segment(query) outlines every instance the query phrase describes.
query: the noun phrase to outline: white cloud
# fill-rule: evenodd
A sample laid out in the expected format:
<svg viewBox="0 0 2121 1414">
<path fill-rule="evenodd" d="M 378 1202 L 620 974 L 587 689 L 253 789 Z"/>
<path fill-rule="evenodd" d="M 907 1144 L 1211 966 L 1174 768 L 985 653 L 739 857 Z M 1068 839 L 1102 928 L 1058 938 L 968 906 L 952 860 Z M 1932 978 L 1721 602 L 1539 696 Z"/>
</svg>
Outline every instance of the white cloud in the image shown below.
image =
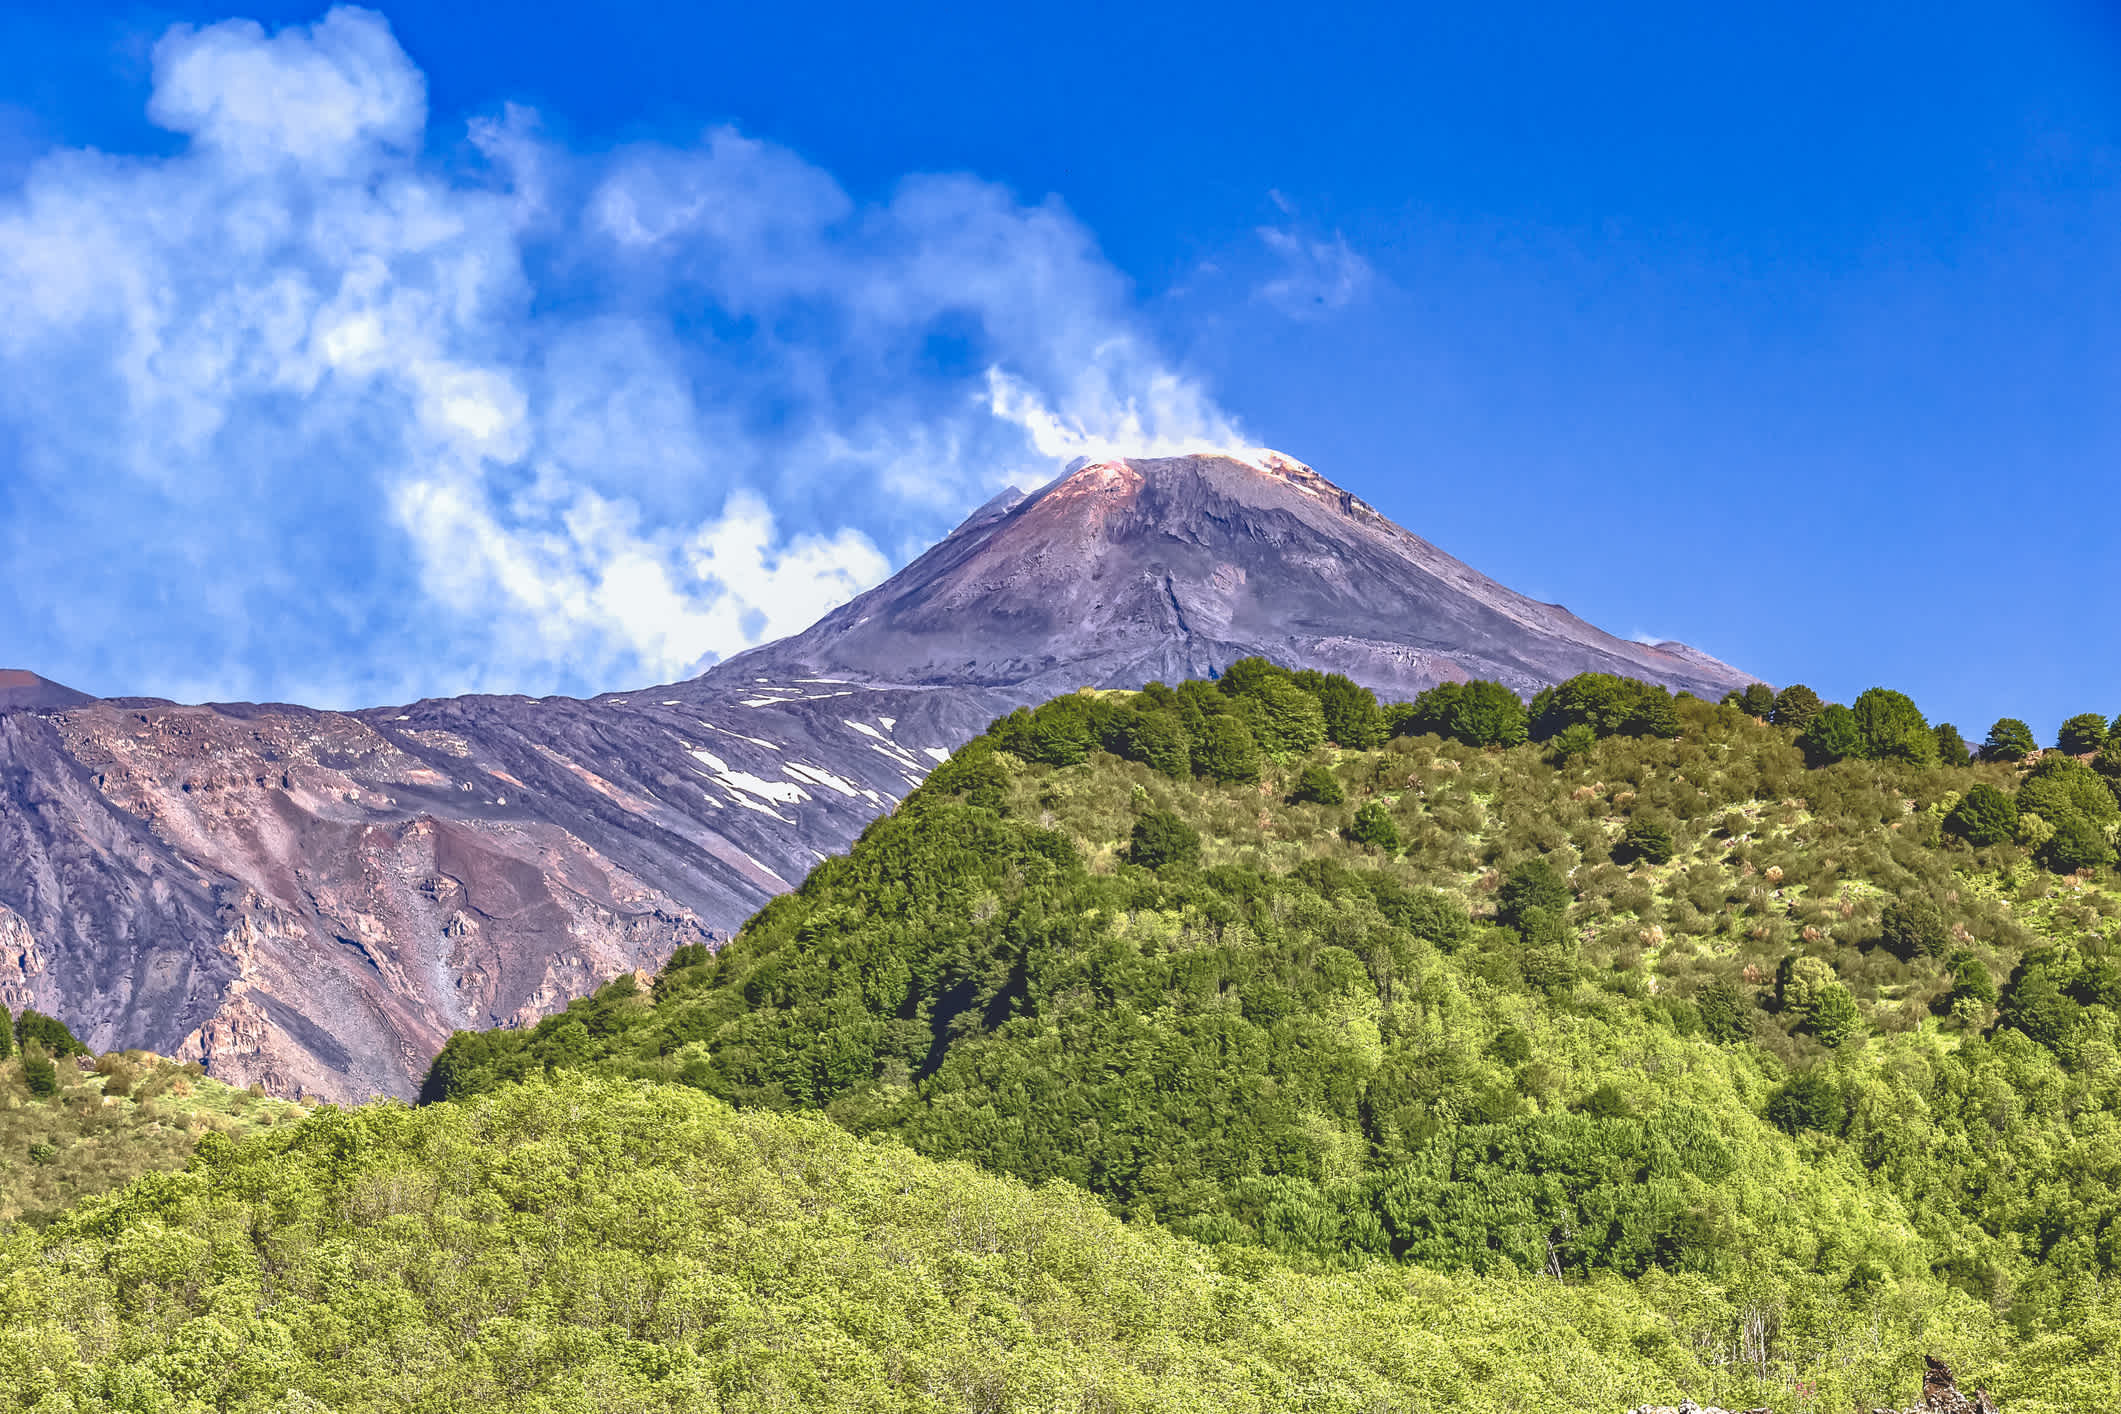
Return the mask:
<svg viewBox="0 0 2121 1414">
<path fill-rule="evenodd" d="M 1366 295 L 1374 280 L 1374 269 L 1337 231 L 1330 240 L 1304 235 L 1293 229 L 1262 227 L 1256 233 L 1279 264 L 1279 272 L 1259 286 L 1257 296 L 1291 318 L 1305 319 L 1342 309 Z M 1284 213 L 1290 209 L 1286 199 L 1277 192 L 1269 193 Z"/>
<path fill-rule="evenodd" d="M 1135 326 L 1129 289 L 1066 210 L 965 176 L 911 176 L 882 204 L 861 204 L 797 154 L 722 128 L 685 147 L 641 146 L 585 157 L 548 142 L 521 108 L 471 125 L 472 160 L 448 166 L 426 157 L 425 80 L 377 14 L 344 8 L 275 34 L 246 21 L 171 30 L 155 50 L 151 118 L 189 141 L 168 158 L 49 153 L 0 204 L 0 613 L 24 625 L 0 650 L 98 689 L 356 700 L 454 690 L 587 690 L 684 675 L 729 652 L 796 629 L 889 571 L 878 545 L 920 544 L 1004 481 L 1038 480 L 1083 450 L 1155 451 L 1242 441 L 1204 390 L 1162 361 Z"/>
</svg>

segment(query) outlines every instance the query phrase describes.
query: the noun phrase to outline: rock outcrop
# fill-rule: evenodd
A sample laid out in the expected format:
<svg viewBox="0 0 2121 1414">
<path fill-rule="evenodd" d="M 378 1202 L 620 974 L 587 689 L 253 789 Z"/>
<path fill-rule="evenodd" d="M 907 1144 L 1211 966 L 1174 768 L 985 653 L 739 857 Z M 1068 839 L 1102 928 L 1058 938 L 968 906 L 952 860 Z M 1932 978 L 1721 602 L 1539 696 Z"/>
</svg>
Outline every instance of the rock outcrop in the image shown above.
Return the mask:
<svg viewBox="0 0 2121 1414">
<path fill-rule="evenodd" d="M 1747 677 L 1682 645 L 1629 643 L 1494 584 L 1289 458 L 1267 454 L 1087 463 L 1034 494 L 1000 496 L 902 572 L 793 638 L 737 656 L 695 681 L 585 699 L 478 696 L 349 713 L 241 704 L 194 707 L 138 698 L 95 701 L 24 672 L 0 676 L 0 998 L 60 1015 L 96 1048 L 139 1047 L 198 1061 L 220 1080 L 333 1100 L 409 1094 L 450 1030 L 528 1023 L 620 972 L 656 967 L 680 943 L 716 942 L 902 798 L 953 748 L 1005 710 L 1084 685 L 1126 686 L 1216 672 L 1248 653 L 1347 674 L 1391 697 L 1475 675 L 1530 689 L 1586 669 L 1620 672 L 1715 696 Z"/>
</svg>

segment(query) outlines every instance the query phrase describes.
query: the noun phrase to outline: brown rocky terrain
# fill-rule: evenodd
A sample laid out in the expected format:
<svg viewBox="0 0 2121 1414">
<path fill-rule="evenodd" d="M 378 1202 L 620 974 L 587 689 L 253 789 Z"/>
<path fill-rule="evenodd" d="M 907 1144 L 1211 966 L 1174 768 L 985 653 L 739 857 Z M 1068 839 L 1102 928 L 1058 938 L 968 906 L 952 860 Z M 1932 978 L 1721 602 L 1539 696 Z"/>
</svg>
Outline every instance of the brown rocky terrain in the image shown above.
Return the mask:
<svg viewBox="0 0 2121 1414">
<path fill-rule="evenodd" d="M 796 637 L 737 656 L 693 682 L 585 699 L 472 696 L 350 713 L 239 704 L 196 707 L 144 699 L 91 700 L 25 672 L 0 677 L 0 1000 L 61 1015 L 96 1049 L 136 1047 L 201 1061 L 216 1078 L 300 1097 L 408 1095 L 448 1032 L 531 1021 L 620 972 L 657 966 L 680 943 L 718 940 L 904 796 L 936 762 L 1002 711 L 1082 685 L 1126 686 L 1217 671 L 1247 653 L 1345 673 L 1391 697 L 1475 675 L 1529 690 L 1585 669 L 1616 671 L 1716 696 L 1747 677 L 1680 644 L 1633 644 L 1505 589 L 1397 527 L 1298 462 L 1264 455 L 1088 463 L 1035 494 L 999 497 L 905 570 Z"/>
</svg>

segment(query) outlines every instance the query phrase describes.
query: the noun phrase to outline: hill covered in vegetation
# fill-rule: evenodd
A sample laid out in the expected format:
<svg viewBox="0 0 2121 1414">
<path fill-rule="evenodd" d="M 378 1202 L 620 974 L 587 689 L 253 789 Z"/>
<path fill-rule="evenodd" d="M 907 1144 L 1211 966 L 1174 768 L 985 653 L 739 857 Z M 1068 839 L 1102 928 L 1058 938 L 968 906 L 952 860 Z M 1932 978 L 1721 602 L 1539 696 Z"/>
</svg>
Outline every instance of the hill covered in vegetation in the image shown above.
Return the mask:
<svg viewBox="0 0 2121 1414">
<path fill-rule="evenodd" d="M 428 1079 L 431 1097 L 477 1093 L 520 1076 L 576 1068 L 691 1085 L 747 1106 L 822 1110 L 849 1128 L 1036 1181 L 1063 1180 L 1205 1243 L 1254 1245 L 1318 1271 L 1393 1262 L 1449 1272 L 1699 1277 L 1758 1319 L 1752 1346 L 1799 1379 L 1845 1324 L 1967 1301 L 2026 1350 L 2111 1336 L 2121 1238 L 2121 1126 L 2114 1115 L 2121 902 L 2111 871 L 2049 847 L 2067 829 L 2110 845 L 2118 810 L 2101 755 L 1970 758 L 1896 693 L 1834 708 L 1799 690 L 1709 704 L 1610 678 L 1575 679 L 1530 704 L 1475 683 L 1386 710 L 1345 682 L 1245 663 L 1218 683 L 1071 697 L 1005 719 L 718 955 L 687 951 L 644 994 L 624 980 L 531 1031 L 456 1037 Z"/>
<path fill-rule="evenodd" d="M 2001 722 L 1978 758 L 1895 693 L 1835 708 L 1796 688 L 1712 704 L 1590 675 L 1523 702 L 1492 684 L 1451 685 L 1389 708 L 1346 681 L 1252 662 L 1211 683 L 1075 695 L 1005 718 L 717 954 L 685 948 L 647 989 L 627 977 L 527 1031 L 459 1034 L 435 1061 L 423 1106 L 328 1110 L 238 1144 L 206 1139 L 188 1169 L 79 1206 L 40 1235 L 17 1227 L 0 1252 L 0 1386 L 26 1407 L 721 1409 L 1615 1409 L 1674 1394 L 1795 1413 L 1910 1403 L 1925 1354 L 1940 1356 L 2014 1414 L 2121 1406 L 2120 888 L 2100 852 L 2121 823 L 2103 720 L 2043 754 Z"/>
</svg>

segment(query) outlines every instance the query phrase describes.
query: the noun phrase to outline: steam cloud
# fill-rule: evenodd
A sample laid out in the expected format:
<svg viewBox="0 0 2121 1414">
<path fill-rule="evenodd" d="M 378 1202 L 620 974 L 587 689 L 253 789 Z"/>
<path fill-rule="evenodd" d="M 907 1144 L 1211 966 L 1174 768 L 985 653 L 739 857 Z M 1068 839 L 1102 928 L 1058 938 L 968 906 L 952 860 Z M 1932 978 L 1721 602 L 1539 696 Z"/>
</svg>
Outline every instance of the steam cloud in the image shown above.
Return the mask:
<svg viewBox="0 0 2121 1414">
<path fill-rule="evenodd" d="M 793 152 L 720 128 L 693 144 L 578 155 L 541 136 L 535 114 L 515 108 L 429 143 L 424 79 L 377 14 L 339 7 L 314 25 L 271 33 L 246 20 L 170 31 L 155 49 L 150 118 L 187 141 L 168 158 L 63 150 L 41 158 L 0 210 L 0 619 L 17 625 L 0 652 L 93 689 L 356 703 L 451 691 L 581 691 L 684 676 L 737 649 L 798 628 L 867 585 L 1006 481 L 1040 481 L 1066 456 L 1242 442 L 1205 390 L 1165 364 L 1137 326 L 1126 285 L 1067 211 L 965 176 L 909 176 L 885 202 L 863 205 Z"/>
</svg>

